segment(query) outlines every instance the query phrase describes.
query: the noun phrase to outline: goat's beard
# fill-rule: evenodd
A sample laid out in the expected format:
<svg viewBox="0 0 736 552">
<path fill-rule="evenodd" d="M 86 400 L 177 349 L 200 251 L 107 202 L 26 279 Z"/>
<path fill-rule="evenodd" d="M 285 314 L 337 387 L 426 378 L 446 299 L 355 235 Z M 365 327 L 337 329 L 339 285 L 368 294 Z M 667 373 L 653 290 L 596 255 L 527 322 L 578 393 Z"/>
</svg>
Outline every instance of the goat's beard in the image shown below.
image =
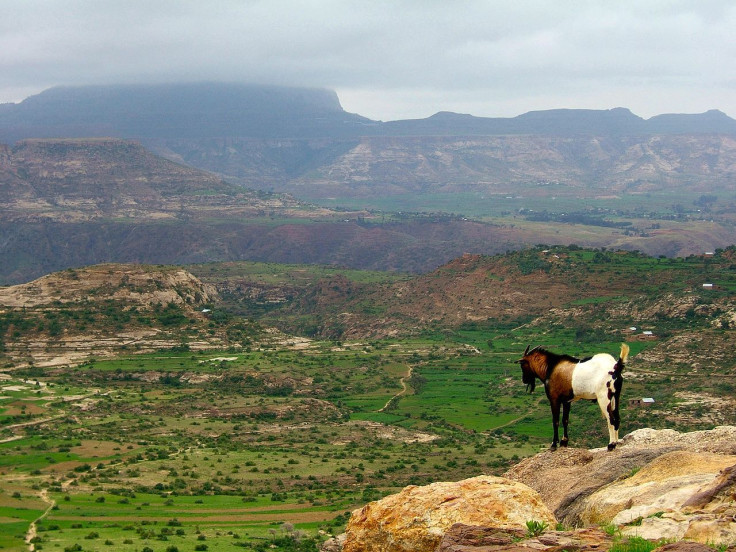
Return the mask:
<svg viewBox="0 0 736 552">
<path fill-rule="evenodd" d="M 529 394 L 533 393 L 533 392 L 535 388 L 536 382 L 533 378 L 530 382 L 526 382 L 526 390 Z"/>
</svg>

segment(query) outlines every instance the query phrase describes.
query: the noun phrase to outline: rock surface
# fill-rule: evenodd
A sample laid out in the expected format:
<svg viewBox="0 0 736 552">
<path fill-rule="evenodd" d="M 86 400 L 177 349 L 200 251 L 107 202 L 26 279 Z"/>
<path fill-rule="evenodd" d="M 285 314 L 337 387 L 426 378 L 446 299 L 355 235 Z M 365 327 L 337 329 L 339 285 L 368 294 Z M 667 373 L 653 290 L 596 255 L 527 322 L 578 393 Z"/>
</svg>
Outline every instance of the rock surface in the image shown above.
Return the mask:
<svg viewBox="0 0 736 552">
<path fill-rule="evenodd" d="M 535 489 L 561 522 L 571 526 L 612 523 L 620 527 L 624 535 L 634 535 L 652 539 L 688 539 L 708 544 L 736 542 L 736 427 L 721 426 L 711 430 L 680 434 L 676 431 L 643 429 L 627 435 L 615 451 L 570 449 L 543 453 L 524 460 L 507 472 L 507 477 L 520 481 Z"/>
<path fill-rule="evenodd" d="M 435 552 L 500 552 L 561 550 L 580 552 L 590 552 L 609 549 L 612 541 L 612 537 L 597 529 L 585 529 L 569 532 L 550 531 L 535 537 L 529 537 L 525 531 L 515 530 L 506 530 L 490 527 L 467 526 L 460 524 L 454 524 L 444 536 L 437 547 Z"/>
<path fill-rule="evenodd" d="M 570 449 L 544 452 L 524 460 L 508 471 L 505 478 L 481 476 L 454 483 L 436 483 L 423 487 L 412 486 L 354 512 L 344 535 L 325 544 L 329 552 L 441 552 L 604 551 L 612 547 L 612 537 L 595 526 L 614 523 L 623 537 L 641 537 L 655 541 L 663 539 L 678 541 L 657 550 L 663 552 L 707 552 L 706 544 L 736 552 L 736 426 L 720 426 L 712 430 L 682 433 L 671 430 L 642 429 L 627 435 L 615 451 Z M 554 526 L 555 516 L 566 526 L 589 526 L 569 532 L 548 530 L 536 538 L 527 534 L 526 521 L 535 520 Z"/>
<path fill-rule="evenodd" d="M 537 493 L 521 483 L 493 476 L 481 476 L 457 482 L 440 482 L 421 487 L 409 486 L 398 493 L 369 504 L 353 513 L 346 529 L 344 552 L 433 552 L 449 529 L 455 524 L 491 526 L 495 528 L 525 530 L 527 520 L 534 520 L 553 525 L 557 522 L 552 513 L 544 504 Z"/>
</svg>

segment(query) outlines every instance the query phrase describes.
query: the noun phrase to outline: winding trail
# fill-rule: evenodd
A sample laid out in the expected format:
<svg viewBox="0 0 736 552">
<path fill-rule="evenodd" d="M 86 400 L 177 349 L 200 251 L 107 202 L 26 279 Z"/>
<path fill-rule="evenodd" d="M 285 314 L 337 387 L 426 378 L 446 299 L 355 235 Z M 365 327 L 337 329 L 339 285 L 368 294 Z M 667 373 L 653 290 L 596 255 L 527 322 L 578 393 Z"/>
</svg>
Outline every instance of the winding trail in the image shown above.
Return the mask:
<svg viewBox="0 0 736 552">
<path fill-rule="evenodd" d="M 47 492 L 44 488 L 39 494 L 39 498 L 48 504 L 48 508 L 37 518 L 30 524 L 25 537 L 25 542 L 28 546 L 29 551 L 32 552 L 35 550 L 35 543 L 31 542 L 37 535 L 37 524 L 43 520 L 51 511 L 56 505 L 56 501 L 55 501 L 49 497 Z"/>
<path fill-rule="evenodd" d="M 406 380 L 411 378 L 413 371 L 413 367 L 410 365 L 405 376 L 401 377 L 399 381 L 403 389 L 389 399 L 383 407 L 378 410 L 378 412 L 382 412 L 386 411 L 389 406 L 395 401 L 407 393 L 408 387 Z"/>
</svg>

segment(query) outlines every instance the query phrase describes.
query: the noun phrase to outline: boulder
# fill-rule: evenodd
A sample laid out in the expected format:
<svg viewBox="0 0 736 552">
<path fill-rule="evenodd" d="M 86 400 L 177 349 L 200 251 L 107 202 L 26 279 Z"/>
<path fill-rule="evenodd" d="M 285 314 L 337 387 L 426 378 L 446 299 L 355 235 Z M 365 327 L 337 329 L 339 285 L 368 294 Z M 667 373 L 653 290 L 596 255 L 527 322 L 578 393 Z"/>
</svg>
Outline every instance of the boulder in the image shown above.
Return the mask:
<svg viewBox="0 0 736 552">
<path fill-rule="evenodd" d="M 625 437 L 615 451 L 571 449 L 542 453 L 524 460 L 507 472 L 506 476 L 524 483 L 535 489 L 561 522 L 569 526 L 612 523 L 620 527 L 622 534 L 650 539 L 686 539 L 702 543 L 719 544 L 736 542 L 736 427 L 720 426 L 712 430 L 682 433 L 671 430 L 644 429 L 633 432 Z"/>
<path fill-rule="evenodd" d="M 679 510 L 691 497 L 705 486 L 712 484 L 721 470 L 736 464 L 736 456 L 684 451 L 673 451 L 662 455 L 648 463 L 633 475 L 621 481 L 607 485 L 586 498 L 580 505 L 582 511 L 580 518 L 586 524 L 612 523 L 618 525 L 631 523 L 640 518 L 647 518 L 657 513 Z"/>
<path fill-rule="evenodd" d="M 651 486 L 652 508 L 647 515 L 666 509 L 665 503 L 683 505 L 690 495 L 701 491 L 700 487 L 713 481 L 719 471 L 731 463 L 736 455 L 736 426 L 719 426 L 712 430 L 682 433 L 671 430 L 641 429 L 626 435 L 612 453 L 603 449 L 587 450 L 570 448 L 544 452 L 523 460 L 507 472 L 504 476 L 524 483 L 535 489 L 561 522 L 570 526 L 579 526 L 588 523 L 610 522 L 619 512 L 626 509 L 608 505 L 606 493 L 599 494 L 596 501 L 588 499 L 600 490 L 630 479 L 631 494 L 643 493 Z M 656 483 L 645 479 L 658 473 L 667 477 L 688 487 L 679 494 L 671 485 L 660 485 L 659 490 L 664 492 L 663 503 L 655 506 Z M 655 463 L 648 469 L 649 464 L 664 456 L 668 461 Z M 690 453 L 671 456 L 665 456 L 678 451 Z M 619 489 L 625 493 L 627 485 L 620 485 Z M 702 458 L 705 464 L 694 468 Z M 680 469 L 679 475 L 671 470 Z"/>
<path fill-rule="evenodd" d="M 610 453 L 604 449 L 598 451 L 570 448 L 563 448 L 556 451 L 546 451 L 525 459 L 505 473 L 506 477 L 523 482 L 538 492 L 547 506 L 553 511 L 558 520 L 569 526 L 580 526 L 584 524 L 583 520 L 585 499 L 606 485 L 623 478 L 673 448 L 640 449 L 622 448 Z"/>
<path fill-rule="evenodd" d="M 492 527 L 500 529 L 515 529 L 526 531 L 526 521 L 534 520 L 554 526 L 557 521 L 552 513 L 542 501 L 538 493 L 521 483 L 504 478 L 489 476 L 480 476 L 457 482 L 439 482 L 424 486 L 408 486 L 398 493 L 368 504 L 362 508 L 353 512 L 347 526 L 343 552 L 434 552 L 447 531 L 455 524 Z"/>
<path fill-rule="evenodd" d="M 530 537 L 524 531 L 494 528 L 490 527 L 467 526 L 462 524 L 454 524 L 444 536 L 437 547 L 435 552 L 519 552 L 544 551 L 557 552 L 562 551 L 573 552 L 599 552 L 610 548 L 613 538 L 599 529 L 582 529 L 570 532 L 548 531 L 536 537 Z"/>
</svg>

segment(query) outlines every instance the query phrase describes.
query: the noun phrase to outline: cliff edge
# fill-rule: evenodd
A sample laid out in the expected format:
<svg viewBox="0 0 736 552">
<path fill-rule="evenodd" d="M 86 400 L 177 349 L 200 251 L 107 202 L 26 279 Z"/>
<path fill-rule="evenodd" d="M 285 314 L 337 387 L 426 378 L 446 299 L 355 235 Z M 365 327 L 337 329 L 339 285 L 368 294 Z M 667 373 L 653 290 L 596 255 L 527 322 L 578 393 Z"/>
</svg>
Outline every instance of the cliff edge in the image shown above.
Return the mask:
<svg viewBox="0 0 736 552">
<path fill-rule="evenodd" d="M 625 436 L 616 451 L 573 449 L 543 452 L 520 462 L 502 477 L 480 476 L 454 483 L 440 482 L 421 487 L 412 486 L 353 512 L 344 536 L 325 543 L 324 551 L 363 552 L 483 552 L 507 550 L 609 550 L 617 538 L 641 537 L 649 540 L 688 541 L 736 551 L 736 426 L 720 426 L 711 430 L 681 433 L 671 430 L 642 429 Z"/>
</svg>

